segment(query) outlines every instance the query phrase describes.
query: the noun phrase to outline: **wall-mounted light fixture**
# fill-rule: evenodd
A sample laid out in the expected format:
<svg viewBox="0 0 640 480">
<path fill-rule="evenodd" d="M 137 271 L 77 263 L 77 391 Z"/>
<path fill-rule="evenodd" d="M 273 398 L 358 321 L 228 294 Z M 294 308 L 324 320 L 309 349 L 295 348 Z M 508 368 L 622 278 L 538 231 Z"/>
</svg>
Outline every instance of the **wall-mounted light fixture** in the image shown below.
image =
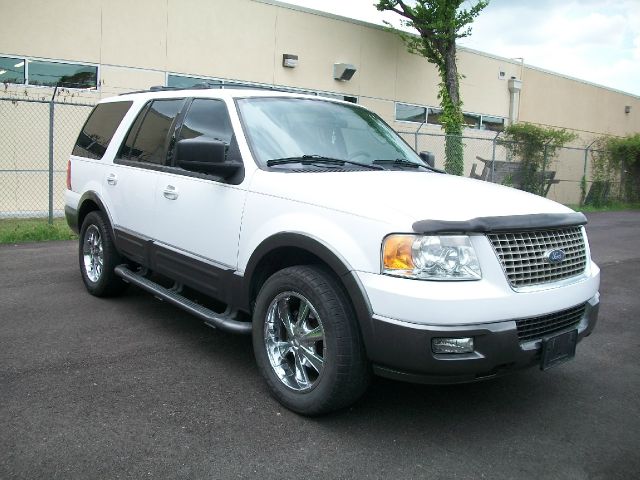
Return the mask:
<svg viewBox="0 0 640 480">
<path fill-rule="evenodd" d="M 631 106 L 627 105 L 626 107 L 625 105 L 625 114 L 629 114 L 631 110 Z"/>
<path fill-rule="evenodd" d="M 347 81 L 351 79 L 357 70 L 355 66 L 351 64 L 341 63 L 335 63 L 333 67 L 333 79 L 341 81 Z"/>
<path fill-rule="evenodd" d="M 290 54 L 283 54 L 282 66 L 288 68 L 293 68 L 297 67 L 298 63 L 298 55 Z"/>
</svg>

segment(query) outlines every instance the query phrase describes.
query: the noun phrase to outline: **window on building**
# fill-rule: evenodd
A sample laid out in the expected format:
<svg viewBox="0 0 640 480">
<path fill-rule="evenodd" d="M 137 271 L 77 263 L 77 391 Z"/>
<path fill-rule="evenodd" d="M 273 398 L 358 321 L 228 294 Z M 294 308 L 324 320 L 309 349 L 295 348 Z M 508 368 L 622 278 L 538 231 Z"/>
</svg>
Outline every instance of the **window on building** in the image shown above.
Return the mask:
<svg viewBox="0 0 640 480">
<path fill-rule="evenodd" d="M 123 159 L 160 165 L 166 165 L 166 154 L 168 135 L 180 110 L 184 104 L 184 99 L 172 99 L 168 100 L 156 100 L 147 108 L 140 113 L 126 139 L 121 156 Z"/>
<path fill-rule="evenodd" d="M 182 88 L 190 88 L 195 86 L 204 85 L 221 85 L 223 81 L 202 77 L 188 76 L 169 74 L 167 80 L 167 86 L 171 87 Z"/>
<path fill-rule="evenodd" d="M 29 85 L 44 86 L 58 86 L 68 88 L 97 88 L 97 67 L 88 65 L 53 62 L 34 60 L 27 60 L 28 64 L 27 71 L 27 82 Z"/>
<path fill-rule="evenodd" d="M 431 106 L 428 110 L 427 124 L 431 124 L 438 125 L 442 125 L 442 119 L 441 121 L 442 113 L 442 109 L 436 108 L 431 108 Z"/>
<path fill-rule="evenodd" d="M 320 97 L 335 99 L 344 101 L 356 104 L 359 103 L 357 97 L 331 93 L 327 92 L 319 92 L 308 91 L 304 92 L 298 92 L 303 93 L 311 95 L 316 95 Z"/>
<path fill-rule="evenodd" d="M 22 58 L 4 57 L 0 57 L 0 83 L 4 83 L 25 84 L 25 60 Z"/>
<path fill-rule="evenodd" d="M 482 115 L 482 124 L 481 129 L 494 131 L 499 132 L 504 130 L 505 119 L 500 117 L 488 116 Z"/>
<path fill-rule="evenodd" d="M 80 133 L 72 152 L 73 155 L 96 159 L 102 158 L 119 124 L 133 103 L 128 101 L 126 102 L 113 102 L 100 104 L 95 107 L 87 120 Z"/>
<path fill-rule="evenodd" d="M 395 117 L 396 121 L 412 122 L 421 123 L 426 123 L 427 115 L 427 108 L 425 107 L 401 103 L 396 103 L 396 108 Z"/>
<path fill-rule="evenodd" d="M 468 113 L 463 113 L 463 127 L 467 128 L 478 129 L 480 128 L 481 120 L 480 122 L 481 118 L 480 115 Z"/>
</svg>

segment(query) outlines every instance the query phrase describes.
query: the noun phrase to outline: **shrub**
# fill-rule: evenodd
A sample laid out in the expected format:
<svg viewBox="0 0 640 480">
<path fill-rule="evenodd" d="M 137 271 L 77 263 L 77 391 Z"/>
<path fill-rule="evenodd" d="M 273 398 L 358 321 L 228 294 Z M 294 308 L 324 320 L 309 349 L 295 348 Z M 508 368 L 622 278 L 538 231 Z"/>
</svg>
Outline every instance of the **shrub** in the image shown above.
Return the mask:
<svg viewBox="0 0 640 480">
<path fill-rule="evenodd" d="M 558 149 L 576 138 L 575 134 L 564 129 L 558 129 L 526 123 L 517 123 L 508 126 L 505 130 L 503 138 L 498 142 L 507 149 L 511 157 L 520 159 L 521 168 L 520 176 L 521 178 L 520 189 L 543 196 L 546 191 L 546 182 L 543 172 L 547 170 L 550 162 L 556 155 Z"/>
</svg>

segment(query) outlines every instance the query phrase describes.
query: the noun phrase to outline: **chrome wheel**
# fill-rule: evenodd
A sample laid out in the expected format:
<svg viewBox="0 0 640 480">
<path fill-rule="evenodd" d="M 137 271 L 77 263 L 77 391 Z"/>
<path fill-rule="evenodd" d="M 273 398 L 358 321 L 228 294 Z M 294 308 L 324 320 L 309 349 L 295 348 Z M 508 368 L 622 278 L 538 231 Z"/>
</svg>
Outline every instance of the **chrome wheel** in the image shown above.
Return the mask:
<svg viewBox="0 0 640 480">
<path fill-rule="evenodd" d="M 304 391 L 311 390 L 317 383 L 323 371 L 326 352 L 324 329 L 321 320 L 312 304 L 303 296 L 297 293 L 289 291 L 281 293 L 274 298 L 268 308 L 264 330 L 264 342 L 268 358 L 272 368 L 279 380 L 290 389 L 297 391 Z"/>
<path fill-rule="evenodd" d="M 86 230 L 84 238 L 83 247 L 84 268 L 88 279 L 92 282 L 98 282 L 102 274 L 104 262 L 103 244 L 100 232 L 96 225 L 91 224 Z"/>
</svg>

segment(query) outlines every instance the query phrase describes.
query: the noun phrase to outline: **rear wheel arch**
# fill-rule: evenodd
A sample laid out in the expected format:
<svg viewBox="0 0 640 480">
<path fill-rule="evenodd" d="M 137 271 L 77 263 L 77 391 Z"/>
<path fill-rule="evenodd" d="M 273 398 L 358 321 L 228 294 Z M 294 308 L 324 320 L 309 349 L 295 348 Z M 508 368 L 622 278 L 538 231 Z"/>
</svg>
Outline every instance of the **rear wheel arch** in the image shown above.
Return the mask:
<svg viewBox="0 0 640 480">
<path fill-rule="evenodd" d="M 83 194 L 78 203 L 78 223 L 79 229 L 83 224 L 84 220 L 89 213 L 93 211 L 101 211 L 105 216 L 108 221 L 108 226 L 113 239 L 115 239 L 115 234 L 109 213 L 104 204 L 96 192 L 92 191 L 88 191 Z"/>
</svg>

